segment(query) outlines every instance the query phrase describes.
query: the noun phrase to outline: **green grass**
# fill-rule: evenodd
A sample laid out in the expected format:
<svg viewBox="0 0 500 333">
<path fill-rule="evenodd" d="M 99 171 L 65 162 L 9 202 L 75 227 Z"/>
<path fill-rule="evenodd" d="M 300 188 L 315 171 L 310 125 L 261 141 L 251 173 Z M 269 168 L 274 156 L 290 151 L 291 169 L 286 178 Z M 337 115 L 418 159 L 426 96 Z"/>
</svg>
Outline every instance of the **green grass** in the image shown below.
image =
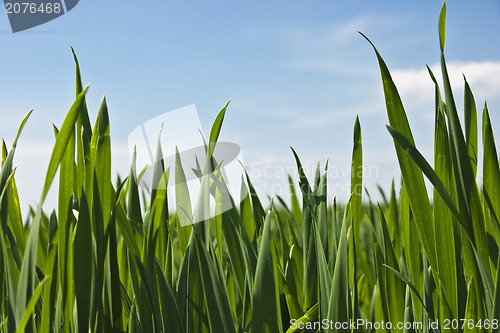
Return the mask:
<svg viewBox="0 0 500 333">
<path fill-rule="evenodd" d="M 134 156 L 129 177 L 115 184 L 111 182 L 110 127 L 106 103 L 103 99 L 92 129 L 76 55 L 76 98 L 60 128 L 54 128 L 56 139 L 38 206 L 23 220 L 18 197 L 13 162 L 17 140 L 31 112 L 25 117 L 10 150 L 3 141 L 0 180 L 0 331 L 11 332 L 129 332 L 300 332 L 299 326 L 333 322 L 320 328 L 320 332 L 352 331 L 335 325 L 363 319 L 373 323 L 392 323 L 392 329 L 358 327 L 359 332 L 422 332 L 437 331 L 468 332 L 500 332 L 500 255 L 500 168 L 492 128 L 486 103 L 482 115 L 482 129 L 478 131 L 478 116 L 471 88 L 464 77 L 464 124 L 460 123 L 449 80 L 444 56 L 446 13 L 444 5 L 439 20 L 443 93 L 429 68 L 430 79 L 435 83 L 435 110 L 434 161 L 427 162 L 417 148 L 398 91 L 380 54 L 373 45 L 380 67 L 389 123 L 387 128 L 394 141 L 402 178 L 402 192 L 396 193 L 393 186 L 388 200 L 378 204 L 362 193 L 362 131 L 360 120 L 356 118 L 354 125 L 350 200 L 344 204 L 328 201 L 326 169 L 318 170 L 314 179 L 308 179 L 295 152 L 299 180 L 298 186 L 290 179 L 290 209 L 277 197 L 265 209 L 248 176 L 241 184 L 248 195 L 241 203 L 230 202 L 229 210 L 196 224 L 190 223 L 204 208 L 206 197 L 196 203 L 193 217 L 187 186 L 176 185 L 176 211 L 170 213 L 165 183 L 184 184 L 186 179 L 178 152 L 174 170 L 164 170 L 158 146 L 151 192 L 145 193 L 139 187 Z M 212 156 L 228 105 L 216 117 L 210 133 L 204 174 L 214 172 L 214 176 L 201 178 L 203 193 L 212 193 L 220 211 L 226 189 Z M 43 204 L 59 169 L 58 208 L 49 214 L 44 213 Z M 397 322 L 424 322 L 422 329 L 397 329 Z M 478 181 L 478 157 L 482 149 L 482 181 Z M 424 176 L 433 184 L 432 194 L 427 191 Z M 429 321 L 441 323 L 437 329 L 427 327 Z M 482 148 L 477 142 L 482 134 Z"/>
</svg>

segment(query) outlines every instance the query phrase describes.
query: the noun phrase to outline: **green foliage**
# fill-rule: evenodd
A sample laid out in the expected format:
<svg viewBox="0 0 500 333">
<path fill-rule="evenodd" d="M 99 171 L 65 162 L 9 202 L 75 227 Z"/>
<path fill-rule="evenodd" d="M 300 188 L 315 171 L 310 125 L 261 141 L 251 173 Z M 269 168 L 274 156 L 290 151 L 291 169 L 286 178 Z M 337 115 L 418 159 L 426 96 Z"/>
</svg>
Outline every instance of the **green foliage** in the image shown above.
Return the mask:
<svg viewBox="0 0 500 333">
<path fill-rule="evenodd" d="M 327 200 L 327 164 L 322 171 L 319 165 L 314 179 L 307 178 L 298 155 L 292 150 L 298 170 L 298 185 L 289 177 L 291 207 L 272 201 L 265 209 L 247 173 L 242 179 L 242 200 L 239 206 L 227 198 L 228 190 L 213 154 L 228 106 L 224 105 L 214 122 L 206 149 L 207 163 L 193 171 L 200 179 L 202 190 L 193 212 L 180 154 L 176 151 L 174 170 L 165 169 L 158 140 L 151 193 L 144 192 L 137 186 L 144 171 L 138 173 L 134 151 L 129 178 L 114 185 L 111 181 L 111 153 L 109 116 L 104 98 L 92 129 L 76 55 L 76 98 L 59 130 L 54 127 L 56 139 L 39 204 L 23 222 L 17 190 L 13 160 L 18 138 L 31 112 L 26 116 L 10 149 L 3 141 L 0 183 L 0 332 L 68 332 L 73 331 L 136 332 L 326 332 L 351 331 L 334 325 L 362 319 L 372 323 L 391 322 L 393 332 L 429 332 L 427 322 L 467 318 L 490 323 L 489 327 L 466 327 L 466 331 L 499 331 L 492 323 L 500 316 L 500 168 L 491 122 L 486 104 L 482 116 L 482 182 L 477 181 L 479 152 L 477 111 L 471 87 L 465 80 L 464 126 L 460 123 L 444 59 L 446 12 L 444 5 L 439 20 L 439 31 L 444 92 L 444 101 L 433 73 L 429 70 L 430 78 L 435 84 L 435 110 L 434 159 L 433 167 L 418 150 L 397 88 L 381 55 L 373 45 L 380 68 L 389 122 L 387 128 L 394 141 L 402 177 L 402 187 L 399 196 L 392 185 L 390 199 L 378 204 L 363 196 L 363 167 L 361 125 L 357 116 L 354 125 L 350 199 L 345 206 Z M 49 216 L 41 208 L 59 169 L 58 207 Z M 171 170 L 175 182 L 176 210 L 169 213 L 167 190 Z M 412 330 L 395 327 L 398 322 L 422 322 L 424 327 Z M 206 217 L 208 194 L 215 200 L 215 217 Z M 382 332 L 368 326 L 356 327 L 359 332 Z M 424 175 L 433 186 L 432 194 L 426 190 Z"/>
</svg>

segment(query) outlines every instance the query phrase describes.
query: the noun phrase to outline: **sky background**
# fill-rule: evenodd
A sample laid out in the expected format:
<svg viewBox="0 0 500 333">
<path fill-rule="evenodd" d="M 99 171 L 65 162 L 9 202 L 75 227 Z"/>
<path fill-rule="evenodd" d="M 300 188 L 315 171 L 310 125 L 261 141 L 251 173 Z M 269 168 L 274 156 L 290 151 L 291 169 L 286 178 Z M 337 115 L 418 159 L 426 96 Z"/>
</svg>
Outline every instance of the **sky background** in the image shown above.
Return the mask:
<svg viewBox="0 0 500 333">
<path fill-rule="evenodd" d="M 15 158 L 16 174 L 23 210 L 39 198 L 53 142 L 52 122 L 59 127 L 74 98 L 74 64 L 69 45 L 75 49 L 80 63 L 84 84 L 90 83 L 87 99 L 91 121 L 94 122 L 101 99 L 105 94 L 110 115 L 113 162 L 113 172 L 126 176 L 129 169 L 128 136 L 136 127 L 161 114 L 192 104 L 196 105 L 204 132 L 208 134 L 218 111 L 231 99 L 222 130 L 220 139 L 238 144 L 243 154 L 245 165 L 258 191 L 262 194 L 287 196 L 286 173 L 296 174 L 295 162 L 289 147 L 293 147 L 301 158 L 308 174 L 312 175 L 317 162 L 323 165 L 328 157 L 330 194 L 347 201 L 354 120 L 359 115 L 362 131 L 365 174 L 364 184 L 375 199 L 379 198 L 376 184 L 389 191 L 392 178 L 399 182 L 399 170 L 392 140 L 385 127 L 387 120 L 378 64 L 371 46 L 356 32 L 361 31 L 373 41 L 384 58 L 400 91 L 418 147 L 432 164 L 434 89 L 425 67 L 426 63 L 439 74 L 439 51 L 437 22 L 442 3 L 438 1 L 331 1 L 204 1 L 114 0 L 94 1 L 82 0 L 73 10 L 55 20 L 24 32 L 12 34 L 6 14 L 0 12 L 0 135 L 10 146 L 21 120 L 30 109 L 35 109 L 21 136 Z M 466 1 L 447 1 L 447 25 L 446 56 L 459 110 L 463 110 L 463 72 L 472 86 L 480 116 L 485 99 L 488 103 L 496 138 L 500 135 L 500 2 L 496 0 Z M 45 205 L 48 210 L 57 204 L 53 196 Z"/>
</svg>

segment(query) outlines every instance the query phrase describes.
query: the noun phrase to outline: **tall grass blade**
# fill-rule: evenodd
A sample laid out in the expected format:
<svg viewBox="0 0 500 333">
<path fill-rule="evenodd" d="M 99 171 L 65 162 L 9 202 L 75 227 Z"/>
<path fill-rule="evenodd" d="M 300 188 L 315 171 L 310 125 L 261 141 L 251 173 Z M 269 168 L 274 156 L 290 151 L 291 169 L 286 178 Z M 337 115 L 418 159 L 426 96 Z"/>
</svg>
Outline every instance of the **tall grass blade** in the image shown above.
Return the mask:
<svg viewBox="0 0 500 333">
<path fill-rule="evenodd" d="M 483 110 L 483 127 L 482 131 L 483 143 L 483 183 L 484 189 L 491 203 L 492 209 L 496 217 L 500 217 L 500 174 L 499 161 L 497 152 L 490 117 L 486 103 Z"/>
<path fill-rule="evenodd" d="M 111 211 L 111 203 L 113 199 L 111 179 L 111 152 L 110 133 L 109 118 L 106 100 L 104 96 L 103 98 L 98 113 L 91 144 L 91 148 L 96 157 L 92 156 L 95 160 L 93 171 L 97 179 L 97 184 L 99 192 L 102 211 L 104 231 L 106 230 L 109 222 Z"/>
<path fill-rule="evenodd" d="M 221 331 L 230 333 L 232 332 L 236 332 L 232 312 L 227 297 L 226 290 L 222 285 L 216 273 L 216 269 L 213 263 L 209 258 L 209 255 L 203 243 L 195 232 L 194 239 L 195 251 L 201 275 L 201 281 L 205 300 L 207 308 L 209 325 L 212 332 Z"/>
<path fill-rule="evenodd" d="M 33 295 L 32 295 L 30 300 L 26 307 L 25 313 L 23 315 L 17 327 L 16 332 L 16 333 L 20 333 L 25 331 L 26 326 L 31 318 L 31 314 L 34 309 L 41 294 L 42 293 L 44 284 L 51 278 L 50 276 L 46 276 L 38 285 L 34 291 Z"/>
<path fill-rule="evenodd" d="M 158 284 L 159 297 L 162 314 L 162 328 L 164 332 L 169 332 L 178 333 L 185 332 L 182 323 L 177 304 L 172 290 L 160 266 L 156 262 L 155 268 Z"/>
<path fill-rule="evenodd" d="M 190 198 L 187 184 L 186 179 L 182 165 L 177 147 L 176 146 L 175 155 L 175 188 L 176 206 L 176 210 L 178 215 L 179 221 L 181 227 L 179 231 L 182 235 L 181 237 L 181 241 L 185 242 L 187 236 L 189 237 L 193 222 L 192 210 Z M 181 247 L 184 251 L 187 244 L 181 244 Z"/>
<path fill-rule="evenodd" d="M 414 164 L 401 147 L 395 144 L 395 147 L 404 183 L 412 185 L 407 187 L 408 196 L 419 234 L 425 250 L 428 255 L 431 266 L 437 269 L 437 265 L 434 230 L 432 224 L 432 214 L 430 204 L 421 170 Z M 388 117 L 391 126 L 401 133 L 411 144 L 415 144 L 413 138 L 401 99 L 387 67 L 383 59 L 374 45 L 367 37 L 363 35 L 372 46 L 376 54 L 378 60 L 381 73 Z"/>
<path fill-rule="evenodd" d="M 77 132 L 76 131 L 77 149 L 77 185 L 76 193 L 80 193 L 87 184 L 91 184 L 93 176 L 90 167 L 91 167 L 90 160 L 90 142 L 92 135 L 92 131 L 86 103 L 84 99 L 79 117 L 78 117 L 76 126 Z M 83 90 L 82 82 L 79 63 L 77 57 L 73 48 L 71 46 L 71 49 L 75 63 L 76 91 L 76 96 L 78 96 Z"/>
<path fill-rule="evenodd" d="M 473 169 L 474 176 L 475 178 L 477 173 L 478 155 L 478 140 L 477 115 L 476 106 L 473 94 L 464 74 L 464 111 L 466 143 L 468 148 L 469 156 L 471 164 Z"/>
<path fill-rule="evenodd" d="M 208 160 L 211 160 L 214 151 L 220 132 L 225 114 L 225 113 L 230 102 L 231 101 L 228 101 L 221 110 L 215 120 L 212 126 L 210 134 L 209 141 Z"/>
<path fill-rule="evenodd" d="M 391 322 L 395 323 L 404 321 L 404 317 L 405 301 L 403 297 L 400 296 L 404 294 L 405 290 L 404 286 L 400 280 L 392 274 L 386 272 L 385 280 L 386 284 L 387 301 L 389 318 Z M 384 214 L 383 215 L 380 205 L 379 208 L 380 222 L 382 227 L 385 247 L 384 249 L 385 265 L 393 268 L 399 271 L 399 267 L 393 246 L 387 228 L 387 223 Z"/>
<path fill-rule="evenodd" d="M 348 210 L 347 207 L 342 224 L 338 248 L 333 277 L 331 284 L 331 293 L 329 297 L 328 320 L 335 322 L 348 322 L 350 317 L 349 310 L 349 280 L 348 253 L 347 222 L 347 214 Z M 333 332 L 331 327 L 324 332 Z"/>
<path fill-rule="evenodd" d="M 446 111 L 450 132 L 452 152 L 453 168 L 457 185 L 460 210 L 463 217 L 468 234 L 473 236 L 472 241 L 481 259 L 484 263 L 488 263 L 488 255 L 487 242 L 483 214 L 478 190 L 472 165 L 469 156 L 469 151 L 466 144 L 456 108 L 448 73 L 444 53 L 444 37 L 441 37 L 441 65 L 446 101 Z M 443 4 L 439 25 L 440 32 L 440 36 L 444 36 L 446 21 L 446 4 Z M 476 280 L 476 284 L 480 281 Z"/>
<path fill-rule="evenodd" d="M 449 235 L 455 235 L 453 223 L 453 214 L 448 208 L 436 189 L 433 194 L 434 206 L 433 213 L 436 238 L 437 257 L 439 268 L 439 280 L 443 290 L 441 304 L 441 313 L 451 312 L 448 319 L 459 318 L 458 299 L 458 290 L 455 242 L 455 238 Z M 452 164 L 449 153 L 450 149 L 446 124 L 440 96 L 435 97 L 439 99 L 436 104 L 434 159 L 435 170 L 437 177 L 442 181 L 444 189 L 449 193 L 454 193 L 451 191 L 453 179 L 450 171 Z M 440 92 L 436 86 L 436 93 Z"/>
<path fill-rule="evenodd" d="M 361 206 L 362 202 L 362 186 L 363 171 L 362 148 L 361 128 L 358 116 L 356 116 L 354 128 L 353 145 L 351 169 L 351 205 L 350 210 L 352 218 L 352 223 L 354 235 L 354 240 L 356 244 L 359 244 L 360 223 L 361 223 L 362 210 Z"/>
<path fill-rule="evenodd" d="M 280 332 L 279 325 L 277 321 L 278 315 L 278 305 L 276 302 L 276 286 L 274 278 L 274 266 L 275 264 L 273 260 L 271 238 L 271 212 L 268 210 L 264 223 L 262 238 L 260 244 L 257 266 L 255 276 L 255 283 L 253 293 L 253 306 L 251 328 L 251 333 L 271 333 Z"/>
<path fill-rule="evenodd" d="M 92 246 L 92 237 L 91 220 L 87 200 L 85 194 L 82 194 L 80 205 L 80 209 L 73 246 L 74 246 L 74 255 L 75 263 L 73 267 L 74 271 L 75 287 L 78 323 L 78 330 L 81 332 L 87 332 L 89 329 L 89 322 L 91 302 L 91 294 L 90 292 L 92 284 L 92 256 L 88 254 Z"/>
<path fill-rule="evenodd" d="M 52 182 L 54 178 L 60 162 L 63 157 L 64 152 L 72 135 L 74 135 L 75 123 L 82 109 L 86 93 L 88 89 L 88 85 L 77 97 L 69 110 L 57 136 L 51 156 L 49 164 L 39 205 L 44 203 L 45 200 Z"/>
</svg>

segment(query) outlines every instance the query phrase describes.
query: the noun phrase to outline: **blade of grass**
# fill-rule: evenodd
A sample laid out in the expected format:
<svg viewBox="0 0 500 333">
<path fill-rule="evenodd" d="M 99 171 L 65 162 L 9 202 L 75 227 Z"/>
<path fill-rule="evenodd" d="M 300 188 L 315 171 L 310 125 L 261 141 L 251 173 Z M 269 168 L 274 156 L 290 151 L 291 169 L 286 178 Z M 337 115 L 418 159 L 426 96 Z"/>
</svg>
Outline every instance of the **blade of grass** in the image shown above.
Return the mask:
<svg viewBox="0 0 500 333">
<path fill-rule="evenodd" d="M 446 101 L 446 112 L 450 129 L 450 136 L 451 140 L 453 164 L 457 186 L 460 210 L 464 217 L 463 220 L 469 235 L 474 235 L 472 241 L 483 263 L 488 263 L 488 255 L 487 242 L 482 207 L 479 196 L 479 191 L 477 186 L 473 169 L 469 156 L 468 148 L 466 144 L 456 108 L 446 64 L 444 53 L 445 40 L 444 40 L 446 21 L 446 5 L 444 2 L 439 21 L 439 31 L 441 43 L 441 68 L 444 86 Z M 489 266 L 485 268 L 489 271 Z M 480 282 L 478 278 L 476 284 Z"/>
<path fill-rule="evenodd" d="M 208 254 L 204 245 L 201 241 L 196 233 L 193 233 L 194 239 L 195 250 L 201 275 L 201 281 L 208 314 L 208 318 L 210 326 L 210 331 L 221 331 L 230 333 L 236 331 L 231 309 L 228 300 L 226 290 L 221 284 L 217 276 L 213 262 L 209 259 Z"/>
<path fill-rule="evenodd" d="M 208 159 L 211 160 L 220 132 L 225 114 L 225 113 L 230 102 L 230 99 L 224 106 L 219 113 L 216 118 L 212 126 L 209 139 L 209 144 Z"/>
<path fill-rule="evenodd" d="M 458 308 L 457 279 L 457 272 L 455 250 L 455 239 L 449 235 L 454 235 L 453 216 L 452 212 L 446 207 L 446 204 L 439 195 L 438 191 L 434 188 L 434 206 L 433 213 L 436 238 L 436 244 L 438 265 L 439 269 L 438 273 L 440 283 L 444 291 L 443 297 L 446 301 L 441 301 L 442 306 L 441 313 L 443 313 L 448 306 L 452 317 L 448 319 L 459 318 Z M 434 161 L 435 169 L 437 177 L 441 180 L 446 191 L 450 194 L 453 179 L 450 170 L 452 167 L 450 155 L 448 136 L 443 110 L 439 106 L 439 101 L 436 106 L 435 132 Z"/>
<path fill-rule="evenodd" d="M 255 275 L 255 283 L 253 293 L 253 306 L 251 328 L 251 332 L 256 333 L 270 333 L 279 332 L 279 326 L 277 321 L 278 315 L 275 295 L 277 286 L 275 284 L 274 275 L 273 260 L 271 244 L 271 232 L 270 228 L 271 216 L 271 212 L 268 210 L 264 223 L 263 232 L 258 255 L 257 269 Z"/>
<path fill-rule="evenodd" d="M 483 183 L 484 189 L 488 196 L 494 212 L 497 217 L 500 217 L 500 173 L 499 162 L 490 118 L 486 103 L 483 110 L 483 125 L 482 134 L 483 140 Z"/>
<path fill-rule="evenodd" d="M 111 211 L 111 203 L 113 199 L 111 179 L 111 154 L 110 131 L 109 118 L 106 100 L 105 96 L 103 98 L 98 113 L 91 143 L 91 150 L 96 155 L 92 157 L 95 161 L 92 173 L 96 175 L 97 179 L 97 185 L 99 190 L 103 219 L 104 230 L 106 230 L 109 222 Z"/>
<path fill-rule="evenodd" d="M 404 152 L 402 148 L 395 143 L 396 151 L 403 179 L 406 184 L 412 184 L 407 189 L 408 195 L 421 241 L 428 256 L 432 267 L 436 268 L 437 264 L 435 244 L 435 237 L 432 225 L 432 214 L 430 204 L 421 170 L 416 166 Z M 365 35 L 361 34 L 372 46 L 376 54 L 378 60 L 381 73 L 385 98 L 388 117 L 391 126 L 400 132 L 410 143 L 414 145 L 414 141 L 400 96 L 391 76 L 386 64 L 374 45 Z"/>
<path fill-rule="evenodd" d="M 362 142 L 360 122 L 358 116 L 356 117 L 354 128 L 353 145 L 351 169 L 351 205 L 350 209 L 354 234 L 354 239 L 355 243 L 359 244 L 359 239 L 360 227 L 362 212 L 361 206 L 362 194 L 363 163 L 362 158 Z"/>
<path fill-rule="evenodd" d="M 350 317 L 349 310 L 349 303 L 348 299 L 349 287 L 348 246 L 347 229 L 347 216 L 348 210 L 347 207 L 342 224 L 338 248 L 333 277 L 331 285 L 331 293 L 329 297 L 329 303 L 327 320 L 335 322 L 348 322 Z M 330 326 L 325 332 L 333 332 L 333 330 Z"/>
<path fill-rule="evenodd" d="M 90 292 L 92 284 L 92 256 L 88 254 L 92 246 L 92 235 L 90 214 L 85 194 L 82 194 L 80 205 L 79 215 L 73 244 L 74 248 L 74 258 L 76 263 L 73 267 L 74 271 L 75 291 L 77 309 L 78 325 L 79 332 L 87 332 L 89 329 L 89 322 L 91 302 L 91 294 Z"/>
<path fill-rule="evenodd" d="M 474 177 L 476 177 L 477 171 L 478 155 L 478 140 L 477 115 L 476 106 L 473 94 L 464 74 L 464 111 L 466 143 L 468 148 L 469 156 L 471 164 L 473 169 Z"/>
<path fill-rule="evenodd" d="M 46 276 L 38 285 L 34 291 L 26 307 L 26 309 L 17 327 L 16 332 L 16 333 L 20 333 L 25 331 L 26 326 L 31 318 L 32 311 L 33 311 L 43 290 L 43 287 L 45 283 L 49 280 L 50 280 L 50 276 Z"/>
<path fill-rule="evenodd" d="M 88 85 L 77 97 L 69 110 L 57 136 L 49 164 L 39 205 L 43 204 L 45 200 L 52 182 L 54 178 L 60 162 L 63 157 L 64 152 L 72 135 L 74 135 L 75 123 L 82 109 L 86 93 L 88 89 Z"/>
<path fill-rule="evenodd" d="M 84 98 L 82 105 L 81 111 L 76 123 L 77 129 L 76 135 L 77 141 L 77 181 L 78 185 L 75 193 L 80 193 L 86 184 L 91 184 L 93 176 L 90 170 L 90 142 L 92 135 L 92 131 L 86 103 Z M 79 63 L 77 57 L 73 48 L 71 46 L 71 50 L 74 58 L 75 64 L 76 90 L 76 96 L 78 96 L 83 90 L 82 82 Z"/>
</svg>

